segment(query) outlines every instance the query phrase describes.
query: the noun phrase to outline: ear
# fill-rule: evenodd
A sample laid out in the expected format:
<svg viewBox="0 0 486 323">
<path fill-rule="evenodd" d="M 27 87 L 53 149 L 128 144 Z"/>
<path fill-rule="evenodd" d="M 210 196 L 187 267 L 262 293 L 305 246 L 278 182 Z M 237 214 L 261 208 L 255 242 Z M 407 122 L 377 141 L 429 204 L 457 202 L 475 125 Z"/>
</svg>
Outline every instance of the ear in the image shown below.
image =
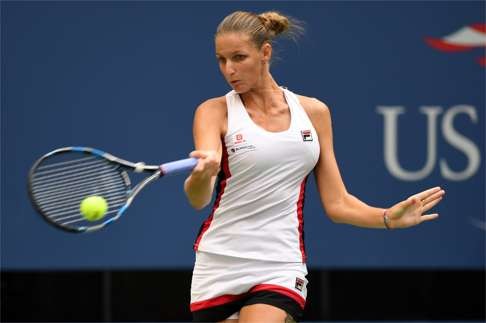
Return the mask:
<svg viewBox="0 0 486 323">
<path fill-rule="evenodd" d="M 272 47 L 270 43 L 266 42 L 262 45 L 261 49 L 262 59 L 265 63 L 269 63 L 271 59 L 272 53 Z"/>
</svg>

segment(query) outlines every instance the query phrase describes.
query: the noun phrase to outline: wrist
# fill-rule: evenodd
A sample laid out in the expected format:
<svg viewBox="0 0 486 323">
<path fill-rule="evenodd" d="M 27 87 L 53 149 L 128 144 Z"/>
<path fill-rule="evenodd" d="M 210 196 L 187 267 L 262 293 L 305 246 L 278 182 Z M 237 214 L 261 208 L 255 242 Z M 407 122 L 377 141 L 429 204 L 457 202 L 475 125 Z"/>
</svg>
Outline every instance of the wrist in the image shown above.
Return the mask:
<svg viewBox="0 0 486 323">
<path fill-rule="evenodd" d="M 392 229 L 391 225 L 391 221 L 388 214 L 388 209 L 385 209 L 383 213 L 383 221 L 384 225 L 387 230 L 391 230 Z"/>
</svg>

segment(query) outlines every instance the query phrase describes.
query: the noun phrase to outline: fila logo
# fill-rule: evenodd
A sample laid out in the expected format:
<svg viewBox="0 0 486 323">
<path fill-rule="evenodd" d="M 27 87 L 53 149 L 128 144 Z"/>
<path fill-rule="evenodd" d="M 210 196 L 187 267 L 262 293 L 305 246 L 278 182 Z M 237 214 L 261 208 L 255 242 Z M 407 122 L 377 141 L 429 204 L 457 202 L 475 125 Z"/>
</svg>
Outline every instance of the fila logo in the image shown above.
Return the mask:
<svg viewBox="0 0 486 323">
<path fill-rule="evenodd" d="M 301 133 L 303 141 L 313 141 L 312 134 L 311 130 L 302 130 Z"/>
<path fill-rule="evenodd" d="M 296 278 L 295 285 L 295 289 L 300 290 L 298 291 L 302 291 L 304 286 L 304 280 L 300 278 Z"/>
</svg>

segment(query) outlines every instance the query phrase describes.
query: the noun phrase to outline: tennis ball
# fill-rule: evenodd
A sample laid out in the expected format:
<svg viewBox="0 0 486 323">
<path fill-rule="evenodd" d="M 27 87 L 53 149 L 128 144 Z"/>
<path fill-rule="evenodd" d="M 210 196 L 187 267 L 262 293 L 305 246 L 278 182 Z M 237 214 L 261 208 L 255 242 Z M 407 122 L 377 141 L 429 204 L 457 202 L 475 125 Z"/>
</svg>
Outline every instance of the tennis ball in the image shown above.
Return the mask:
<svg viewBox="0 0 486 323">
<path fill-rule="evenodd" d="M 95 221 L 99 220 L 103 218 L 108 208 L 108 204 L 104 198 L 100 196 L 89 196 L 82 200 L 80 207 L 80 211 L 84 218 L 89 221 Z"/>
</svg>

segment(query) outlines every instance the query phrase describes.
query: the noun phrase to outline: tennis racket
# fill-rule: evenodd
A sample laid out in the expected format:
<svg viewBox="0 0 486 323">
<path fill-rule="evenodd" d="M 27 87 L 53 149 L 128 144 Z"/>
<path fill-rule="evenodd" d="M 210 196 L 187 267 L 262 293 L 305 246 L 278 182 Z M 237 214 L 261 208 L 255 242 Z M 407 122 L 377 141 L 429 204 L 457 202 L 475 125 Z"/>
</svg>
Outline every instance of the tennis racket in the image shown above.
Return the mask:
<svg viewBox="0 0 486 323">
<path fill-rule="evenodd" d="M 142 162 L 134 163 L 121 159 L 103 151 L 87 147 L 63 147 L 55 150 L 44 155 L 35 162 L 30 170 L 28 178 L 28 188 L 29 194 L 35 208 L 47 222 L 65 231 L 81 233 L 99 230 L 119 219 L 142 189 L 151 183 L 163 176 L 192 170 L 197 164 L 197 158 L 184 159 L 157 165 L 146 165 Z M 108 208 L 104 217 L 96 221 L 89 221 L 81 214 L 80 203 L 89 196 L 102 196 L 107 202 Z M 151 174 L 132 187 L 129 172 L 146 173 Z"/>
</svg>

